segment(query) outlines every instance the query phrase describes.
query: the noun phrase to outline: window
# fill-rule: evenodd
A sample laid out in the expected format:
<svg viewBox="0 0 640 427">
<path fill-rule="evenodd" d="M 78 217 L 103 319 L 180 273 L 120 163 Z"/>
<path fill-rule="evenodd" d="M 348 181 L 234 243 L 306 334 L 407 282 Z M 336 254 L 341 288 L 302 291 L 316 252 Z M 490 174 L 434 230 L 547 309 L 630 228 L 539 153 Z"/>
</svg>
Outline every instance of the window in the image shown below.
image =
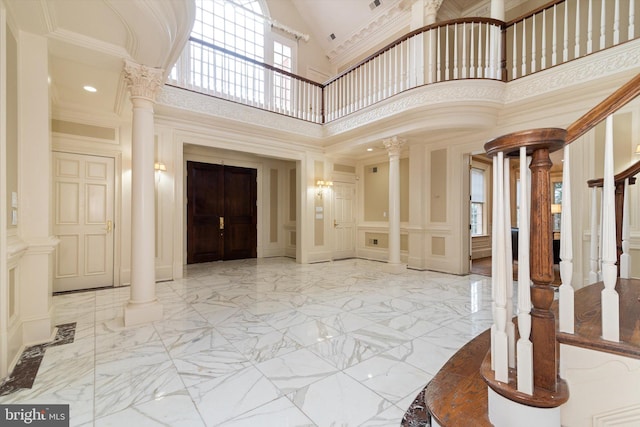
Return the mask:
<svg viewBox="0 0 640 427">
<path fill-rule="evenodd" d="M 477 236 L 486 234 L 486 212 L 485 208 L 486 196 L 486 188 L 485 171 L 478 168 L 471 168 L 471 210 L 470 214 L 471 220 L 471 236 Z"/>
<path fill-rule="evenodd" d="M 295 42 L 288 39 L 280 40 L 278 35 L 267 31 L 269 20 L 267 11 L 262 8 L 263 0 L 196 0 L 196 15 L 190 41 L 169 76 L 169 81 L 183 87 L 241 102 L 262 107 L 272 106 L 279 110 L 291 110 L 292 84 L 291 77 L 267 69 L 259 63 L 269 63 L 280 69 L 294 73 Z"/>
<path fill-rule="evenodd" d="M 559 231 L 561 227 L 561 214 L 562 192 L 562 181 L 556 181 L 552 183 L 552 192 L 553 202 L 551 207 L 553 219 L 553 231 Z"/>
<path fill-rule="evenodd" d="M 277 108 L 289 111 L 291 107 L 291 77 L 283 74 L 274 73 L 274 101 Z M 274 41 L 273 50 L 274 48 L 274 66 L 288 72 L 292 72 L 292 52 L 291 47 L 285 45 L 277 41 Z"/>
</svg>

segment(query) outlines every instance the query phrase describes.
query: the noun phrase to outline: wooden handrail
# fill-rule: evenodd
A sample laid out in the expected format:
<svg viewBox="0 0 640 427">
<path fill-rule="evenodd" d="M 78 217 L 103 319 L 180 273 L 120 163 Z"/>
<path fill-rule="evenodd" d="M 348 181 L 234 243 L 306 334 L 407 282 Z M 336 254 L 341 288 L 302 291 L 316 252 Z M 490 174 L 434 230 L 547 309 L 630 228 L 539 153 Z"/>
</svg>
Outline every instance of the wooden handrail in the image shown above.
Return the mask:
<svg viewBox="0 0 640 427">
<path fill-rule="evenodd" d="M 570 125 L 567 129 L 566 145 L 570 143 L 582 136 L 607 117 L 621 108 L 640 94 L 640 73 L 621 87 L 592 109 Z"/>
<path fill-rule="evenodd" d="M 491 18 L 476 17 L 478 18 L 460 18 L 436 23 L 428 25 L 412 31 L 387 45 L 336 76 L 324 83 L 322 87 L 325 87 L 368 62 L 381 55 L 387 51 L 407 40 L 421 33 L 444 26 L 465 23 L 480 23 L 493 24 L 502 28 L 504 27 L 504 23 L 505 22 Z"/>
<path fill-rule="evenodd" d="M 623 171 L 619 173 L 614 176 L 614 182 L 617 183 L 625 181 L 628 178 L 632 178 L 640 172 L 640 160 Z M 597 178 L 599 179 L 594 179 L 587 181 L 588 187 L 592 188 L 595 187 L 603 187 L 603 178 Z"/>
<path fill-rule="evenodd" d="M 518 22 L 522 21 L 529 18 L 558 4 L 565 2 L 567 0 L 553 0 L 548 3 L 541 6 L 529 12 L 507 22 L 506 21 L 505 27 L 511 26 Z"/>
</svg>

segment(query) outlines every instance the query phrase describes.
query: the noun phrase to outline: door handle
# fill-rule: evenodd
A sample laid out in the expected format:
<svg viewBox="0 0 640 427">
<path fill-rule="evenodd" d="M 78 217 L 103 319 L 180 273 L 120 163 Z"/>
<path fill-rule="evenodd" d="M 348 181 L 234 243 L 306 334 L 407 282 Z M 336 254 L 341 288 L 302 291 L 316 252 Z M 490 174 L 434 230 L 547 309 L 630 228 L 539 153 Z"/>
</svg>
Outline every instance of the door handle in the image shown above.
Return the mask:
<svg viewBox="0 0 640 427">
<path fill-rule="evenodd" d="M 106 224 L 106 229 L 107 233 L 110 233 L 113 229 L 113 224 L 112 220 L 108 220 Z"/>
<path fill-rule="evenodd" d="M 219 217 L 219 228 L 220 230 L 224 230 L 224 217 Z"/>
<path fill-rule="evenodd" d="M 337 221 L 335 218 L 334 221 L 334 225 L 333 223 L 335 229 L 336 227 L 337 229 L 338 225 Z"/>
</svg>

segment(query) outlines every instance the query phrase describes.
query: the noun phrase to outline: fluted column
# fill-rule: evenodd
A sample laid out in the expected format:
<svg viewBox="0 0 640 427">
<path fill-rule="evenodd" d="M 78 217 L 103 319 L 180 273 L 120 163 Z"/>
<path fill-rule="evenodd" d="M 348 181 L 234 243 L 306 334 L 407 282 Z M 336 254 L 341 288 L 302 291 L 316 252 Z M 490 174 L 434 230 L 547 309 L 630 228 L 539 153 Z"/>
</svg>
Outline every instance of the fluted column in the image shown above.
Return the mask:
<svg viewBox="0 0 640 427">
<path fill-rule="evenodd" d="M 155 285 L 155 221 L 154 136 L 154 106 L 156 97 L 162 87 L 162 70 L 152 68 L 126 61 L 124 69 L 133 107 L 132 130 L 132 186 L 131 190 L 132 206 L 131 233 L 131 298 L 125 307 L 124 316 L 125 327 L 162 319 L 162 305 L 157 301 Z"/>
<path fill-rule="evenodd" d="M 392 272 L 400 272 L 407 267 L 400 262 L 400 175 L 399 164 L 401 147 L 405 140 L 395 137 L 383 140 L 383 143 L 388 152 L 389 158 L 389 214 L 388 218 L 389 224 L 389 249 L 388 270 Z"/>
</svg>

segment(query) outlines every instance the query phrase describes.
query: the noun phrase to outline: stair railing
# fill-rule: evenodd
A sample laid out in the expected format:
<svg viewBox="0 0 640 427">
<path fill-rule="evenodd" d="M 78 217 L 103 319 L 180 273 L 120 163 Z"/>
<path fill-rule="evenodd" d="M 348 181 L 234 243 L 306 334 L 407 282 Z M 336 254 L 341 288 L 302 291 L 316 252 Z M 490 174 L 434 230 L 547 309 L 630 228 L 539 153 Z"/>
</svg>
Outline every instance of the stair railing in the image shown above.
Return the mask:
<svg viewBox="0 0 640 427">
<path fill-rule="evenodd" d="M 493 157 L 494 174 L 493 191 L 494 196 L 493 241 L 492 290 L 494 319 L 490 357 L 491 365 L 483 364 L 483 374 L 491 390 L 512 402 L 536 408 L 557 408 L 569 398 L 567 384 L 559 378 L 555 315 L 552 309 L 554 299 L 553 240 L 553 221 L 551 211 L 551 152 L 564 149 L 560 263 L 561 285 L 559 291 L 559 332 L 574 333 L 574 290 L 571 284 L 573 267 L 571 184 L 571 162 L 569 145 L 604 119 L 606 124 L 602 212 L 602 275 L 604 283 L 602 294 L 602 319 L 603 339 L 613 341 L 619 341 L 618 295 L 615 289 L 617 277 L 615 188 L 613 170 L 613 113 L 640 94 L 640 74 L 565 129 L 546 128 L 517 132 L 502 136 L 485 144 L 486 153 Z M 509 209 L 509 162 L 511 157 L 520 157 L 520 190 L 518 280 L 518 328 L 517 359 L 513 342 L 513 325 L 510 313 L 513 277 L 510 271 L 512 261 L 507 230 L 511 227 Z M 629 169 L 635 174 L 640 172 L 640 163 Z M 627 183 L 630 176 L 619 174 L 618 179 Z"/>
</svg>

